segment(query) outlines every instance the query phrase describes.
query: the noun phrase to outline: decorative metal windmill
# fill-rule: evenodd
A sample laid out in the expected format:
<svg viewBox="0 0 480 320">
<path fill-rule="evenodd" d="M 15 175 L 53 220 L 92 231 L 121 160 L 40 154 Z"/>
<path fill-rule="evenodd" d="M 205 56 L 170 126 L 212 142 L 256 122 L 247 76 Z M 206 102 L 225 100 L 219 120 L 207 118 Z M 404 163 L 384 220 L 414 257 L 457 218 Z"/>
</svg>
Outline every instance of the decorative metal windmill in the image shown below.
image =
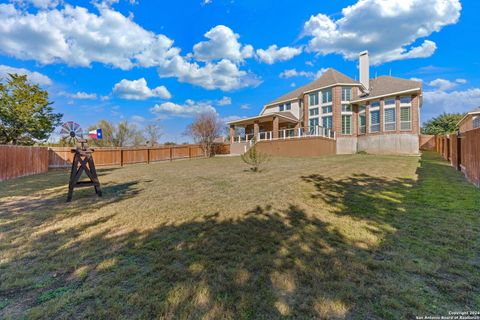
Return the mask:
<svg viewBox="0 0 480 320">
<path fill-rule="evenodd" d="M 96 171 L 92 154 L 93 154 L 94 150 L 90 148 L 87 143 L 87 139 L 83 139 L 83 133 L 80 125 L 72 121 L 68 121 L 62 125 L 60 135 L 66 140 L 71 143 L 75 143 L 77 148 L 72 148 L 71 151 L 74 155 L 71 169 L 67 202 L 71 202 L 73 195 L 73 191 L 75 187 L 93 186 L 97 195 L 101 198 L 102 194 L 100 184 Z M 93 131 L 89 132 L 86 136 L 96 139 L 102 139 L 102 133 L 101 129 L 97 129 L 93 135 Z M 89 179 L 89 181 L 79 181 L 84 171 Z"/>
</svg>

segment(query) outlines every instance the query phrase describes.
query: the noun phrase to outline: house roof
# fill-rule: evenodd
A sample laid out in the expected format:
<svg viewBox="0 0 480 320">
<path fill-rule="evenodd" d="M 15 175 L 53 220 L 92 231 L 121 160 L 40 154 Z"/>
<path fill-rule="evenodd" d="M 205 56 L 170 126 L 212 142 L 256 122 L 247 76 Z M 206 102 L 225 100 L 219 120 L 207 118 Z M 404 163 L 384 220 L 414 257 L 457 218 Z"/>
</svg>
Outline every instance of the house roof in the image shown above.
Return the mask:
<svg viewBox="0 0 480 320">
<path fill-rule="evenodd" d="M 250 122 L 257 120 L 264 119 L 273 118 L 273 116 L 277 116 L 282 118 L 285 120 L 295 123 L 299 120 L 294 114 L 289 111 L 283 111 L 281 112 L 274 112 L 257 116 L 253 117 L 245 118 L 228 122 L 226 123 L 229 124 L 247 124 Z"/>
<path fill-rule="evenodd" d="M 320 88 L 331 86 L 340 83 L 345 84 L 360 85 L 359 82 L 332 68 L 330 68 L 323 73 L 321 77 L 284 95 L 270 102 L 265 106 L 267 106 L 282 102 L 300 98 L 303 93 L 309 91 L 314 90 Z"/>
<path fill-rule="evenodd" d="M 370 79 L 369 82 L 370 86 L 368 95 L 361 96 L 354 101 L 367 100 L 376 97 L 380 97 L 385 96 L 396 93 L 405 92 L 416 90 L 420 90 L 422 87 L 422 82 L 418 81 L 409 80 L 395 77 L 387 76 L 378 76 L 380 77 Z"/>
<path fill-rule="evenodd" d="M 466 113 L 462 119 L 458 122 L 458 126 L 459 125 L 470 115 L 480 114 L 480 107 L 476 107 L 478 108 L 475 108 Z"/>
</svg>

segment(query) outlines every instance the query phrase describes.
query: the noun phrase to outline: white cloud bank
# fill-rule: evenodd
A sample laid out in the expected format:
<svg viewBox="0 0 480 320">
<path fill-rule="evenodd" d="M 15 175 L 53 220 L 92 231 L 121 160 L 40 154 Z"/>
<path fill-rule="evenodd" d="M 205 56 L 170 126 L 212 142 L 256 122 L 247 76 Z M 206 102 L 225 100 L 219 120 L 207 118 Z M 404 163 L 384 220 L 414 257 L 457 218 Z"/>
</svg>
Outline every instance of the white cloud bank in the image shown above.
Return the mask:
<svg viewBox="0 0 480 320">
<path fill-rule="evenodd" d="M 329 68 L 321 68 L 320 70 L 316 72 L 306 71 L 298 71 L 295 69 L 287 69 L 280 73 L 279 77 L 282 78 L 289 79 L 287 78 L 300 77 L 304 77 L 313 79 L 317 79 Z"/>
<path fill-rule="evenodd" d="M 174 41 L 161 34 L 156 34 L 145 29 L 126 16 L 106 5 L 97 4 L 98 14 L 94 13 L 83 7 L 67 5 L 43 10 L 23 10 L 12 4 L 0 4 L 0 44 L 0 52 L 18 59 L 34 60 L 42 64 L 64 63 L 70 66 L 89 67 L 93 61 L 124 70 L 128 70 L 134 67 L 156 67 L 160 77 L 175 77 L 180 81 L 200 86 L 207 89 L 219 89 L 228 91 L 250 86 L 257 86 L 260 82 L 256 76 L 239 68 L 239 62 L 253 55 L 253 47 L 240 45 L 237 40 L 238 36 L 226 26 L 218 26 L 206 33 L 207 41 L 201 42 L 195 46 L 193 56 L 199 59 L 202 64 L 191 60 L 191 55 L 182 56 L 179 48 L 174 46 Z M 217 47 L 224 39 L 228 41 L 221 47 Z"/>
<path fill-rule="evenodd" d="M 113 86 L 112 94 L 123 99 L 132 100 L 144 100 L 155 97 L 165 99 L 170 99 L 172 96 L 165 86 L 159 86 L 155 88 L 151 89 L 148 87 L 147 82 L 144 77 L 137 80 L 131 80 L 123 79 Z"/>
<path fill-rule="evenodd" d="M 78 91 L 80 92 L 72 93 L 65 92 L 61 92 L 57 95 L 74 99 L 83 100 L 93 100 L 97 99 L 97 95 L 94 93 L 89 93 Z"/>
<path fill-rule="evenodd" d="M 357 59 L 358 53 L 366 49 L 369 50 L 372 64 L 380 64 L 389 61 L 432 56 L 436 49 L 436 45 L 433 41 L 424 39 L 434 32 L 438 32 L 445 26 L 457 23 L 460 17 L 461 5 L 459 0 L 391 0 L 387 1 L 373 0 L 361 0 L 352 5 L 342 9 L 342 17 L 336 21 L 322 13 L 313 16 L 305 23 L 303 34 L 310 38 L 307 50 L 324 55 L 335 53 L 340 54 L 348 60 Z M 418 46 L 417 41 L 423 41 Z"/>
<path fill-rule="evenodd" d="M 212 112 L 216 113 L 216 109 L 212 106 L 210 102 L 197 102 L 190 100 L 186 100 L 184 104 L 178 104 L 171 102 L 166 102 L 161 104 L 157 104 L 149 110 L 149 111 L 161 119 L 166 118 L 171 116 L 184 117 L 193 117 L 198 114 L 206 112 Z"/>
<path fill-rule="evenodd" d="M 0 65 L 0 78 L 4 78 L 8 76 L 8 74 L 11 74 L 26 75 L 28 80 L 33 83 L 40 84 L 38 85 L 44 86 L 48 86 L 53 84 L 52 80 L 47 76 L 41 73 L 33 71 L 23 68 L 17 68 L 5 65 Z"/>
<path fill-rule="evenodd" d="M 298 55 L 302 53 L 302 48 L 284 47 L 280 48 L 276 45 L 270 45 L 267 50 L 261 49 L 256 50 L 256 53 L 260 61 L 270 65 L 276 62 L 281 61 L 285 61 L 289 60 Z"/>
</svg>

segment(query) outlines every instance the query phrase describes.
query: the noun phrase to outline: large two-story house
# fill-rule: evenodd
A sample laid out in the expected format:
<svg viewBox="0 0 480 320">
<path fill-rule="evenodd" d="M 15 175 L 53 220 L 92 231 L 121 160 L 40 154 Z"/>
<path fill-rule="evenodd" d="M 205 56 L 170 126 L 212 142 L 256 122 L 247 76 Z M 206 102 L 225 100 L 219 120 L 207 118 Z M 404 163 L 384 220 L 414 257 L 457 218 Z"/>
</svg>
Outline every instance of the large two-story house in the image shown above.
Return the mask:
<svg viewBox="0 0 480 320">
<path fill-rule="evenodd" d="M 336 152 L 340 154 L 355 153 L 361 151 L 379 154 L 417 154 L 419 149 L 420 109 L 422 102 L 422 82 L 387 76 L 370 78 L 368 52 L 360 53 L 360 81 L 355 80 L 332 68 L 324 72 L 321 77 L 266 104 L 258 116 L 238 120 L 229 122 L 231 142 L 235 144 L 254 139 L 255 141 L 318 136 L 324 136 L 336 140 Z M 242 128 L 244 132 L 241 136 L 235 136 L 238 128 Z"/>
</svg>

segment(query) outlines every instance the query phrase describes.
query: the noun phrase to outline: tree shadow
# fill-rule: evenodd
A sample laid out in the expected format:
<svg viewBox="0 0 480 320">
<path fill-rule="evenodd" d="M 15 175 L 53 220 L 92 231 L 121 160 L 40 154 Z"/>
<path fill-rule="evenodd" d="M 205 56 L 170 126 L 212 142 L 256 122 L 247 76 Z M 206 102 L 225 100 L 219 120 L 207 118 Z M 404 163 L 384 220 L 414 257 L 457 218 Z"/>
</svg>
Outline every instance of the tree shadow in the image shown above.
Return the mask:
<svg viewBox="0 0 480 320">
<path fill-rule="evenodd" d="M 47 229 L 32 239 L 22 238 L 22 247 L 11 237 L 0 248 L 8 253 L 0 263 L 0 302 L 4 299 L 9 304 L 0 309 L 0 317 L 61 318 L 149 318 L 172 319 L 332 319 L 355 318 L 361 319 L 408 318 L 426 312 L 442 311 L 452 308 L 474 309 L 475 301 L 470 294 L 479 293 L 474 281 L 470 288 L 462 286 L 445 291 L 445 286 L 470 274 L 477 279 L 470 269 L 455 276 L 447 269 L 436 272 L 437 250 L 442 250 L 441 235 L 422 235 L 425 229 L 417 228 L 417 223 L 429 224 L 430 214 L 421 213 L 432 196 L 429 188 L 432 170 L 445 170 L 435 163 L 422 160 L 418 179 L 389 179 L 361 174 L 335 179 L 317 174 L 305 175 L 302 180 L 310 187 L 307 204 L 315 210 L 326 210 L 332 214 L 331 220 L 309 208 L 293 204 L 283 209 L 261 204 L 253 208 L 245 208 L 242 216 L 233 219 L 219 210 L 185 222 L 158 225 L 154 229 L 121 231 L 118 226 L 107 223 L 117 213 L 88 220 L 80 220 L 72 227 L 60 229 Z M 350 217 L 363 234 L 380 239 L 376 245 L 358 243 L 332 220 Z M 433 214 L 445 214 L 435 222 L 442 230 L 452 221 L 438 203 Z M 135 196 L 136 191 L 133 184 L 126 187 L 126 197 Z M 15 226 L 0 233 L 7 237 L 14 233 Z M 15 213 L 1 216 L 3 222 L 15 218 Z M 111 189 L 112 201 L 121 201 L 115 191 Z M 466 295 L 450 297 L 450 293 L 459 293 L 468 288 Z M 87 203 L 83 210 L 93 210 L 94 203 Z M 478 195 L 477 191 L 468 190 L 469 195 Z M 48 220 L 31 227 L 40 228 Z M 438 301 L 436 308 L 432 307 L 432 301 Z M 461 252 L 448 254 L 461 256 Z"/>
</svg>

